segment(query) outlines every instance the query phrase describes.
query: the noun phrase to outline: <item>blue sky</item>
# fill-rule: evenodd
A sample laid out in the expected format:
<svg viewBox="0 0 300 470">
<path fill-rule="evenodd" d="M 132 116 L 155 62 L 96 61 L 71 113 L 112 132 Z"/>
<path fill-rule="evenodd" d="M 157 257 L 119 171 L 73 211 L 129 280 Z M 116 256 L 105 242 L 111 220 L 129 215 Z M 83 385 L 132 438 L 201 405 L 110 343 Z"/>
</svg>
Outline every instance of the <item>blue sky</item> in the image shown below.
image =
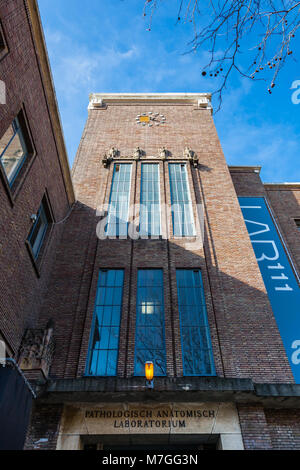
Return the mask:
<svg viewBox="0 0 300 470">
<path fill-rule="evenodd" d="M 64 131 L 70 164 L 72 166 L 86 120 L 89 92 L 213 92 L 216 86 L 215 80 L 201 75 L 203 66 L 207 63 L 208 51 L 204 49 L 196 53 L 184 54 L 188 49 L 188 43 L 193 37 L 192 23 L 176 24 L 178 0 L 164 0 L 153 21 L 151 31 L 147 31 L 149 17 L 143 18 L 143 0 L 88 0 L 84 2 L 77 0 L 38 0 Z M 228 165 L 262 165 L 261 176 L 264 182 L 300 182 L 300 105 L 293 104 L 291 85 L 296 80 L 300 80 L 300 67 L 295 58 L 300 58 L 299 37 L 292 56 L 281 73 L 280 78 L 271 96 L 267 91 L 268 82 L 254 82 L 234 74 L 223 95 L 223 104 L 221 110 L 213 116 Z M 218 103 L 213 101 L 213 105 L 217 108 Z"/>
</svg>

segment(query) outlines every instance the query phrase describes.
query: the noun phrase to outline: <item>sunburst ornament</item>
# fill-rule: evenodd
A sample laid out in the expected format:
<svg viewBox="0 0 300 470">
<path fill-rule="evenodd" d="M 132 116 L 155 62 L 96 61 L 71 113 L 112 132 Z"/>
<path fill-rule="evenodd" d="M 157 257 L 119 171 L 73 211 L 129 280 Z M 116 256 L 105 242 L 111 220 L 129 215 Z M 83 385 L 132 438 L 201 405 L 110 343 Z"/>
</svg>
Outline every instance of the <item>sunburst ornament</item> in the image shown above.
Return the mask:
<svg viewBox="0 0 300 470">
<path fill-rule="evenodd" d="M 166 119 L 164 115 L 157 113 L 152 112 L 150 111 L 151 112 L 140 114 L 139 113 L 136 117 L 136 123 L 141 126 L 143 127 L 148 126 L 146 127 L 158 126 L 165 123 Z"/>
</svg>

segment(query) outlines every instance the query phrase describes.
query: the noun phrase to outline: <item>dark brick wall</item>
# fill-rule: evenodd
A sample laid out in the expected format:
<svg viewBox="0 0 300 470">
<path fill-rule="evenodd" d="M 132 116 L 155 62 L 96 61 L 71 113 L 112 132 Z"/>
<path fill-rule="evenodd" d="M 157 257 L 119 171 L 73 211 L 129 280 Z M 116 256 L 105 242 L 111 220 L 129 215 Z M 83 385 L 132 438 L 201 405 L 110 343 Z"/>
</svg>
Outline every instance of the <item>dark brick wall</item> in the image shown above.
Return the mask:
<svg viewBox="0 0 300 470">
<path fill-rule="evenodd" d="M 28 429 L 25 443 L 24 450 L 55 450 L 57 445 L 57 441 L 62 413 L 63 409 L 63 405 L 48 405 L 36 404 L 32 410 L 32 419 Z"/>
<path fill-rule="evenodd" d="M 246 450 L 300 450 L 300 409 L 265 409 L 260 405 L 255 405 L 239 404 L 238 409 L 241 429 L 243 438 L 244 446 Z"/>
<path fill-rule="evenodd" d="M 300 409 L 295 409 L 288 410 L 282 409 L 274 409 L 270 410 L 268 409 L 265 413 L 273 450 L 300 450 Z"/>
<path fill-rule="evenodd" d="M 245 450 L 268 450 L 272 449 L 272 443 L 263 407 L 259 405 L 252 405 L 242 404 L 237 407 L 240 420 L 240 425 L 242 433 L 243 441 Z"/>
<path fill-rule="evenodd" d="M 90 110 L 73 169 L 73 177 L 78 203 L 72 215 L 66 223 L 61 246 L 57 251 L 57 260 L 42 310 L 43 323 L 53 316 L 56 322 L 56 354 L 51 371 L 53 377 L 75 377 L 84 375 L 99 268 L 125 268 L 125 275 L 118 376 L 132 376 L 134 369 L 134 341 L 136 306 L 136 285 L 138 268 L 162 268 L 164 272 L 165 320 L 168 376 L 182 376 L 180 333 L 177 303 L 176 268 L 202 268 L 208 315 L 217 375 L 228 377 L 249 377 L 258 382 L 293 382 L 292 376 L 239 206 L 232 180 L 225 161 L 210 112 L 187 104 L 119 104 L 108 104 L 107 109 Z M 188 176 L 194 211 L 197 203 L 202 204 L 205 218 L 204 246 L 185 247 L 185 241 L 172 238 L 168 241 L 96 240 L 96 226 L 99 219 L 96 215 L 96 207 L 109 200 L 113 164 L 106 170 L 101 163 L 103 155 L 113 146 L 120 151 L 120 157 L 132 162 L 131 204 L 139 201 L 141 163 L 132 161 L 131 155 L 137 146 L 141 147 L 149 161 L 158 155 L 158 148 L 167 148 L 173 161 L 181 161 L 186 145 L 195 151 L 200 161 L 198 170 L 188 166 Z M 151 109 L 166 116 L 166 124 L 160 127 L 138 128 L 135 119 L 136 115 Z M 161 202 L 170 203 L 168 163 L 160 161 Z"/>
<path fill-rule="evenodd" d="M 50 120 L 41 77 L 26 9 L 26 3 L 22 0 L 0 0 L 0 16 L 9 51 L 0 62 L 0 79 L 5 82 L 7 95 L 5 105 L 0 105 L 0 136 L 2 136 L 22 108 L 26 115 L 35 151 L 33 158 L 26 174 L 22 175 L 17 190 L 10 195 L 4 180 L 0 178 L 0 266 L 0 331 L 12 353 L 16 356 L 25 328 L 36 326 L 42 302 L 47 287 L 56 248 L 62 233 L 62 225 L 54 226 L 48 238 L 42 259 L 39 263 L 40 278 L 38 277 L 26 247 L 25 242 L 32 225 L 30 215 L 37 212 L 46 190 L 48 195 L 55 221 L 61 220 L 69 210 L 69 206 Z"/>
</svg>

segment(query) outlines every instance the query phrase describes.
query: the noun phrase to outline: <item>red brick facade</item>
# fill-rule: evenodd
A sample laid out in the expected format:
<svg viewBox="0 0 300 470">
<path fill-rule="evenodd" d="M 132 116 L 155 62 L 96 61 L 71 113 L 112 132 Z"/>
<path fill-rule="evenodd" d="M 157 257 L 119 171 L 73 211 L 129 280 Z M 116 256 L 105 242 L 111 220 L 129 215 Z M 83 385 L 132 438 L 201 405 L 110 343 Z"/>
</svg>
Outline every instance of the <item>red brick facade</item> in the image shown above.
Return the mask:
<svg viewBox="0 0 300 470">
<path fill-rule="evenodd" d="M 184 95 L 103 96 L 103 106 L 91 106 L 72 172 L 77 201 L 72 209 L 71 180 L 67 175 L 53 91 L 46 80 L 47 62 L 38 40 L 39 23 L 34 13 L 36 7 L 33 1 L 0 0 L 0 16 L 9 51 L 0 61 L 0 79 L 6 83 L 7 105 L 0 105 L 0 137 L 4 134 L 14 118 L 22 109 L 34 151 L 15 188 L 10 189 L 2 171 L 0 180 L 1 222 L 0 256 L 2 269 L 0 275 L 0 333 L 11 356 L 17 359 L 22 338 L 28 328 L 44 329 L 51 319 L 53 325 L 55 348 L 48 380 L 41 389 L 33 409 L 26 447 L 55 449 L 62 426 L 64 405 L 68 402 L 105 401 L 110 390 L 112 397 L 136 387 L 135 399 L 142 402 L 145 398 L 142 382 L 135 382 L 134 365 L 137 285 L 137 273 L 139 268 L 160 268 L 163 272 L 167 378 L 157 382 L 158 399 L 166 400 L 168 392 L 179 396 L 186 389 L 185 401 L 196 401 L 190 389 L 202 394 L 199 401 L 236 402 L 244 449 L 299 449 L 299 387 L 294 380 L 243 218 L 237 196 L 265 196 L 268 201 L 296 270 L 300 267 L 299 231 L 293 219 L 299 218 L 300 185 L 263 185 L 256 168 L 227 167 L 209 107 L 197 103 L 200 96 Z M 201 206 L 204 216 L 203 245 L 199 223 L 193 245 L 173 236 L 171 220 L 168 227 L 170 238 L 155 240 L 99 240 L 96 231 L 100 218 L 97 209 L 108 203 L 115 163 L 130 162 L 132 166 L 130 205 L 140 204 L 141 166 L 143 161 L 159 163 L 160 201 L 170 207 L 171 199 L 168 165 L 173 162 L 186 163 L 194 217 L 197 221 L 197 205 Z M 198 382 L 183 376 L 183 370 L 176 276 L 177 268 L 201 269 L 216 375 L 211 382 L 204 376 Z M 115 378 L 89 380 L 85 373 L 99 271 L 100 268 L 124 269 L 124 283 L 117 374 Z M 34 262 L 28 251 L 26 240 L 32 226 L 31 215 L 36 213 L 45 194 L 49 203 L 53 219 L 38 260 Z M 166 122 L 158 126 L 138 126 L 136 116 L 150 111 L 165 116 Z M 119 151 L 107 168 L 102 160 L 112 147 Z M 192 149 L 198 160 L 198 165 L 191 165 L 184 154 L 186 148 Z M 281 409 L 281 396 L 288 396 L 286 409 Z M 133 157 L 136 147 L 143 151 L 140 160 Z M 162 158 L 160 152 L 163 147 L 167 150 L 167 158 Z M 134 223 L 137 212 L 130 215 L 130 221 Z"/>
<path fill-rule="evenodd" d="M 250 378 L 257 382 L 293 382 L 289 367 L 261 276 L 242 217 L 235 191 L 218 139 L 209 110 L 199 110 L 194 104 L 159 104 L 147 103 L 138 105 L 117 103 L 108 105 L 106 109 L 90 110 L 88 119 L 73 169 L 73 179 L 78 200 L 77 206 L 67 223 L 63 238 L 62 252 L 57 258 L 56 274 L 43 306 L 42 323 L 53 317 L 59 322 L 56 354 L 60 361 L 54 360 L 52 374 L 57 378 L 83 376 L 85 368 L 99 268 L 125 268 L 125 279 L 121 330 L 125 333 L 121 337 L 118 371 L 120 378 L 133 376 L 133 366 L 137 272 L 138 268 L 162 268 L 164 272 L 167 360 L 168 376 L 182 376 L 180 336 L 175 273 L 175 268 L 201 268 L 203 277 L 217 376 Z M 189 167 L 188 173 L 193 205 L 202 204 L 205 212 L 205 244 L 192 251 L 185 250 L 185 240 L 126 240 L 96 240 L 96 225 L 99 221 L 95 211 L 100 204 L 108 202 L 113 171 L 113 163 L 107 170 L 101 163 L 103 156 L 112 145 L 121 152 L 116 162 L 132 161 L 131 204 L 139 202 L 141 161 L 136 162 L 130 157 L 137 146 L 146 153 L 142 161 L 156 161 L 159 147 L 164 146 L 170 153 L 169 161 L 182 161 L 183 150 L 187 145 L 196 152 L 200 162 L 199 168 Z M 149 108 L 168 117 L 164 127 L 147 129 L 136 127 L 135 116 Z M 163 203 L 171 204 L 168 175 L 168 162 L 160 161 L 160 189 Z"/>
<path fill-rule="evenodd" d="M 20 179 L 16 188 L 10 190 L 3 175 L 0 182 L 1 215 L 0 226 L 1 235 L 0 246 L 1 269 L 0 276 L 0 310 L 0 332 L 6 343 L 9 353 L 16 357 L 25 329 L 36 326 L 40 312 L 43 298 L 47 289 L 54 257 L 53 256 L 62 233 L 62 225 L 53 225 L 44 247 L 42 258 L 35 267 L 29 255 L 25 242 L 32 226 L 31 215 L 37 213 L 43 197 L 47 195 L 55 223 L 65 217 L 71 205 L 67 195 L 57 148 L 57 144 L 49 111 L 47 99 L 36 50 L 26 1 L 4 0 L 0 2 L 0 17 L 9 52 L 0 60 L 0 78 L 6 85 L 6 104 L 0 105 L 0 135 L 2 136 L 20 111 L 24 112 L 34 148 L 34 153 L 25 171 L 21 171 Z"/>
<path fill-rule="evenodd" d="M 277 218 L 296 265 L 298 252 L 297 238 L 299 234 L 291 219 L 299 216 L 297 191 L 285 190 L 285 197 L 290 206 L 288 214 L 277 195 L 281 188 L 264 187 L 255 169 L 228 168 L 224 158 L 209 109 L 200 109 L 193 103 L 161 103 L 154 100 L 146 100 L 140 103 L 111 102 L 101 109 L 91 109 L 73 168 L 73 178 L 78 202 L 66 224 L 49 288 L 41 313 L 41 324 L 49 318 L 56 318 L 56 350 L 51 371 L 51 379 L 80 379 L 85 373 L 99 268 L 124 268 L 125 274 L 121 330 L 117 377 L 130 379 L 134 374 L 137 268 L 162 268 L 164 273 L 164 289 L 167 373 L 168 377 L 182 377 L 183 373 L 175 272 L 176 268 L 200 268 L 202 273 L 217 377 L 232 378 L 248 378 L 257 383 L 292 384 L 294 381 L 243 219 L 237 196 L 266 196 Z M 171 237 L 167 240 L 97 240 L 96 229 L 99 219 L 95 210 L 109 200 L 114 163 L 132 162 L 132 174 L 130 200 L 132 205 L 140 201 L 141 163 L 145 161 L 159 162 L 161 203 L 170 204 L 170 188 L 168 164 L 175 161 L 184 162 L 183 152 L 186 147 L 193 149 L 199 160 L 198 168 L 188 165 L 188 178 L 195 215 L 196 204 L 202 204 L 204 215 L 204 244 L 186 250 L 184 241 Z M 280 448 L 273 425 L 277 411 L 265 409 L 263 404 L 239 404 L 238 410 L 245 449 L 265 449 Z M 149 129 L 136 126 L 135 116 L 150 110 L 166 115 L 166 122 L 163 126 Z M 102 159 L 112 146 L 120 152 L 108 169 L 103 166 Z M 159 148 L 166 147 L 169 154 L 167 161 L 158 159 Z M 140 161 L 135 161 L 132 155 L 137 146 L 145 152 Z M 293 410 L 286 410 L 286 421 L 291 417 L 291 433 L 294 428 Z"/>
</svg>

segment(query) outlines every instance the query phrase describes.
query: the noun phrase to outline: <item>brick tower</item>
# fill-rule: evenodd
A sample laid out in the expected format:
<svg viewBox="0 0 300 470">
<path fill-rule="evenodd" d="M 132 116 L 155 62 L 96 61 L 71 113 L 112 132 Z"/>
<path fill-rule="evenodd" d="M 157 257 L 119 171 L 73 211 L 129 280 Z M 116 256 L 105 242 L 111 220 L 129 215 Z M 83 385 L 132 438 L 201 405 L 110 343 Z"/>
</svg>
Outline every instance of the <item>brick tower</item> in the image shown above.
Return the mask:
<svg viewBox="0 0 300 470">
<path fill-rule="evenodd" d="M 62 449 L 142 447 L 153 448 L 159 444 L 166 448 L 179 445 L 183 448 L 254 449 L 299 448 L 299 389 L 296 369 L 300 339 L 295 337 L 288 347 L 283 327 L 259 261 L 268 261 L 267 267 L 277 283 L 275 289 L 287 307 L 291 291 L 300 299 L 296 268 L 300 266 L 299 234 L 296 223 L 299 218 L 299 185 L 263 185 L 259 177 L 259 167 L 227 167 L 213 121 L 209 93 L 138 94 L 91 94 L 88 115 L 72 172 L 77 203 L 66 221 L 40 316 L 42 326 L 51 318 L 54 323 L 55 350 L 48 380 L 40 385 L 26 446 L 31 449 L 36 441 L 45 438 L 41 447 Z M 254 238 L 259 234 L 271 231 L 262 219 L 251 220 L 245 211 L 265 203 L 288 262 L 285 266 L 273 241 Z M 154 365 L 154 379 L 150 383 L 145 380 L 145 365 L 148 361 Z M 289 441 L 278 440 L 278 428 L 290 434 Z M 263 243 L 274 251 L 262 250 Z M 251 230 L 251 222 L 261 229 Z"/>
</svg>

